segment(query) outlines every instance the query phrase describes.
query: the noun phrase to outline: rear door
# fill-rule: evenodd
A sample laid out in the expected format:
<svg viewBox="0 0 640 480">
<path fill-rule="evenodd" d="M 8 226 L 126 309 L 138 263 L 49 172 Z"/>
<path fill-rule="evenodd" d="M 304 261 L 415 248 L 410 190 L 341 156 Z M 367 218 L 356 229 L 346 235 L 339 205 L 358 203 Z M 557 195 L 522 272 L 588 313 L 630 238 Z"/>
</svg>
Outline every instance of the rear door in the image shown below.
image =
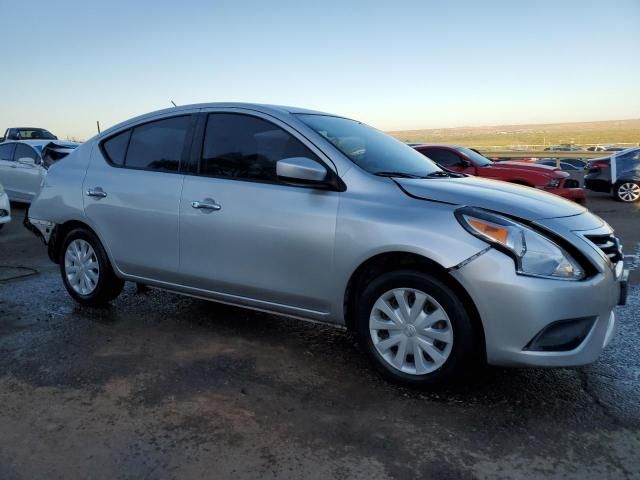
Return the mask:
<svg viewBox="0 0 640 480">
<path fill-rule="evenodd" d="M 85 213 L 108 250 L 117 268 L 125 274 L 159 281 L 172 282 L 178 270 L 178 226 L 180 197 L 184 176 L 180 170 L 188 157 L 192 137 L 194 116 L 189 112 L 178 115 L 161 117 L 119 132 L 102 141 L 92 154 L 92 160 L 83 184 Z"/>
<path fill-rule="evenodd" d="M 206 116 L 203 139 L 198 142 L 196 158 L 199 163 L 196 174 L 185 177 L 181 206 L 180 237 L 180 271 L 186 285 L 217 294 L 219 299 L 293 313 L 320 317 L 329 310 L 336 220 L 340 192 L 323 189 L 292 186 L 280 181 L 276 175 L 276 162 L 281 159 L 295 157 L 313 158 L 331 168 L 317 149 L 280 122 L 265 115 L 211 111 Z M 195 208 L 194 202 L 210 204 L 216 209 Z"/>
</svg>

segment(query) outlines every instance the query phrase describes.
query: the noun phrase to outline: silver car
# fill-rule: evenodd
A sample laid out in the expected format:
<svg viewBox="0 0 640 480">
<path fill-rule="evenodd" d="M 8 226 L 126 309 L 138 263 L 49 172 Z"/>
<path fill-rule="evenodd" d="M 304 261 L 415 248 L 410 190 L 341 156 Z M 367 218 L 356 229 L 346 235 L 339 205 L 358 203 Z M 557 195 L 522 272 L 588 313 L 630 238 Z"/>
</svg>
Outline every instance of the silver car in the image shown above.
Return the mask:
<svg viewBox="0 0 640 480">
<path fill-rule="evenodd" d="M 10 200 L 27 203 L 31 201 L 38 191 L 49 166 L 66 156 L 77 147 L 79 143 L 47 140 L 20 140 L 0 143 L 0 181 L 4 186 Z"/>
<path fill-rule="evenodd" d="M 230 103 L 194 105 L 155 112 L 121 123 L 86 142 L 51 170 L 28 212 L 27 226 L 45 239 L 51 259 L 60 265 L 63 284 L 75 301 L 94 306 L 117 298 L 127 280 L 196 297 L 341 326 L 354 331 L 376 368 L 389 380 L 412 386 L 431 386 L 457 377 L 479 362 L 511 366 L 563 366 L 593 363 L 615 333 L 615 305 L 624 302 L 626 279 L 620 245 L 608 224 L 577 204 L 535 189 L 443 171 L 418 151 L 362 123 L 334 115 L 288 107 Z"/>
</svg>

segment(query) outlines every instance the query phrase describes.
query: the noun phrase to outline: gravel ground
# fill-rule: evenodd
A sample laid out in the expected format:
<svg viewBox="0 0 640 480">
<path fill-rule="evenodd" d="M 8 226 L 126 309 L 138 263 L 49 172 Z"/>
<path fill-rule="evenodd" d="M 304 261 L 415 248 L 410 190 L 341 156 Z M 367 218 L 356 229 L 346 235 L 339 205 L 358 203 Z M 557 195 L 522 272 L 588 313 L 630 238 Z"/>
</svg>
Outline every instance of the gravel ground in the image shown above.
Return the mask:
<svg viewBox="0 0 640 480">
<path fill-rule="evenodd" d="M 618 308 L 619 333 L 597 363 L 583 368 L 542 370 L 486 368 L 464 385 L 429 394 L 397 388 L 384 382 L 370 369 L 351 335 L 341 330 L 215 304 L 155 290 L 140 293 L 130 284 L 118 300 L 104 309 L 84 309 L 70 300 L 41 243 L 18 224 L 24 210 L 15 208 L 15 221 L 0 234 L 0 478 L 308 478 L 529 478 L 640 478 L 640 272 L 633 273 L 629 304 Z M 621 205 L 604 196 L 593 196 L 588 205 L 616 228 L 630 256 L 640 252 L 640 205 Z M 628 263 L 638 265 L 638 257 L 629 256 Z"/>
</svg>

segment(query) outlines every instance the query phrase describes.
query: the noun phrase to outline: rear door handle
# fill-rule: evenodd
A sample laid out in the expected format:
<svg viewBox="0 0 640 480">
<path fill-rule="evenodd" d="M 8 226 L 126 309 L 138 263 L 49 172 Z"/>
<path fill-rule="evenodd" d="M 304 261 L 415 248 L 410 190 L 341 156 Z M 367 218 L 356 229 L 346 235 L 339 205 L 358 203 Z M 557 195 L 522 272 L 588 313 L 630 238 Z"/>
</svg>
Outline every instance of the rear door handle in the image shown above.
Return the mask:
<svg viewBox="0 0 640 480">
<path fill-rule="evenodd" d="M 92 197 L 100 198 L 104 198 L 107 197 L 107 193 L 100 187 L 94 187 L 96 188 L 91 188 L 86 191 L 86 195 Z"/>
<path fill-rule="evenodd" d="M 211 199 L 206 199 L 202 201 L 193 201 L 191 204 L 192 208 L 213 211 L 219 211 L 222 207 L 213 200 Z"/>
</svg>

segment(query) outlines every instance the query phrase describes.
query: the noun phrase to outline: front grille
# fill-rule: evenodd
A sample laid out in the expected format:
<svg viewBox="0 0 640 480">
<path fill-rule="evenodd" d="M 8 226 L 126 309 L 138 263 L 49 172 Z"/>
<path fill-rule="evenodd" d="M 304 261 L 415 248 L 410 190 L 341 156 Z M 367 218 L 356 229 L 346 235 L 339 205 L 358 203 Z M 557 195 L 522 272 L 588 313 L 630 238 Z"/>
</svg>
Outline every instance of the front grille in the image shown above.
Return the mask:
<svg viewBox="0 0 640 480">
<path fill-rule="evenodd" d="M 566 179 L 564 182 L 564 187 L 567 188 L 579 188 L 580 186 L 580 184 L 578 180 L 572 179 Z"/>
<path fill-rule="evenodd" d="M 610 260 L 614 264 L 623 259 L 621 243 L 613 234 L 607 234 L 605 235 L 587 235 L 586 238 L 596 245 Z"/>
</svg>

